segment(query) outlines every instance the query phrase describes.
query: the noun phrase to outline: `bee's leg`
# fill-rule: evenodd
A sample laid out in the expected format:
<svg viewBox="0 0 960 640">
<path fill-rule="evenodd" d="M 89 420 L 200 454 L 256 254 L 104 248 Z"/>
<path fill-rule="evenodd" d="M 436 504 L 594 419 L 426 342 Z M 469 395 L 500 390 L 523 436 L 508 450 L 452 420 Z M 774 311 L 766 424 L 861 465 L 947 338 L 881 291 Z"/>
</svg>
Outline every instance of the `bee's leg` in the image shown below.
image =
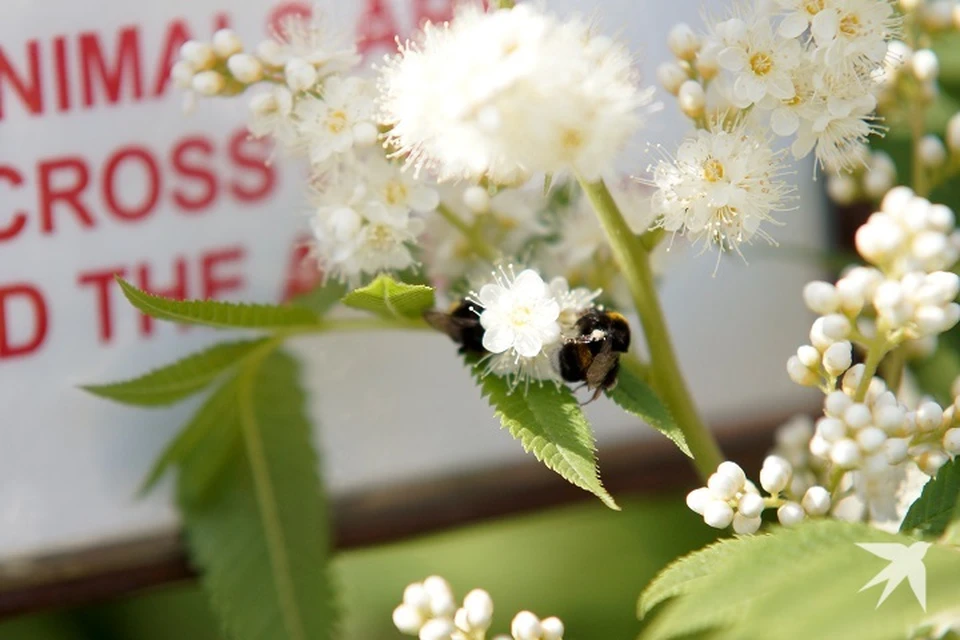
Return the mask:
<svg viewBox="0 0 960 640">
<path fill-rule="evenodd" d="M 585 406 L 593 402 L 598 399 L 603 392 L 603 387 L 597 387 L 594 391 L 593 395 L 591 396 L 589 400 L 580 403 L 580 406 Z"/>
</svg>

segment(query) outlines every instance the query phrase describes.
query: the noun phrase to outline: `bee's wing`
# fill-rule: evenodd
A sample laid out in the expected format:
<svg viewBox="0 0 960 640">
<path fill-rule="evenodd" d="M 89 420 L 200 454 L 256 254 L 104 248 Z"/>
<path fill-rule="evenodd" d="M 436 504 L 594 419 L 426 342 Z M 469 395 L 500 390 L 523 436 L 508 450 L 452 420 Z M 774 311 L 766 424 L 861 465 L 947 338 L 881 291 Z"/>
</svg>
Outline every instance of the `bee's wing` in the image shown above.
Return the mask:
<svg viewBox="0 0 960 640">
<path fill-rule="evenodd" d="M 445 334 L 456 342 L 462 343 L 463 339 L 463 330 L 475 327 L 479 324 L 479 318 L 462 318 L 456 317 L 444 312 L 433 310 L 429 310 L 423 313 L 424 320 L 433 328 Z"/>
<path fill-rule="evenodd" d="M 602 387 L 611 369 L 617 365 L 619 358 L 619 354 L 613 351 L 611 341 L 607 340 L 604 343 L 602 350 L 596 354 L 586 372 L 585 381 L 589 389 L 598 389 Z"/>
</svg>

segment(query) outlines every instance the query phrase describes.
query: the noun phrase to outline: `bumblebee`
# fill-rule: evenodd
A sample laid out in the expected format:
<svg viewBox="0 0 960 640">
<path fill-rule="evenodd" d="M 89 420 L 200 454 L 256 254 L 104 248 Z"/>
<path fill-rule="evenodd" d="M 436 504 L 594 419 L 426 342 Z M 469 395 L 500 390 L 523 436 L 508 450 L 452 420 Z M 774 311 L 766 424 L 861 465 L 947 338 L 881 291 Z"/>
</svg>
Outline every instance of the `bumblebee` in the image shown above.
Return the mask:
<svg viewBox="0 0 960 640">
<path fill-rule="evenodd" d="M 586 387 L 595 392 L 587 403 L 597 399 L 604 391 L 611 390 L 616 386 L 620 363 L 620 354 L 625 353 L 629 350 L 631 336 L 629 324 L 621 314 L 600 309 L 591 309 L 579 318 L 576 324 L 576 337 L 566 340 L 558 353 L 557 368 L 563 379 L 568 382 L 583 382 Z"/>
<path fill-rule="evenodd" d="M 611 390 L 616 386 L 620 363 L 620 354 L 629 351 L 631 336 L 629 324 L 622 314 L 601 309 L 592 309 L 587 311 L 576 320 L 574 337 L 566 339 L 554 356 L 552 364 L 563 380 L 570 383 L 580 382 L 594 392 L 588 403 L 597 399 L 604 391 Z M 448 312 L 431 310 L 424 313 L 424 319 L 435 329 L 449 336 L 452 340 L 460 345 L 459 352 L 465 354 L 488 354 L 483 345 L 484 329 L 480 322 L 480 315 L 485 309 L 477 303 L 467 300 L 462 300 L 453 304 Z"/>
<path fill-rule="evenodd" d="M 423 317 L 433 328 L 449 336 L 452 340 L 460 345 L 459 352 L 463 354 L 483 354 L 487 353 L 482 343 L 484 334 L 484 329 L 480 322 L 480 314 L 484 311 L 483 307 L 476 303 L 468 300 L 463 300 L 453 304 L 448 312 L 432 310 L 424 312 Z"/>
</svg>

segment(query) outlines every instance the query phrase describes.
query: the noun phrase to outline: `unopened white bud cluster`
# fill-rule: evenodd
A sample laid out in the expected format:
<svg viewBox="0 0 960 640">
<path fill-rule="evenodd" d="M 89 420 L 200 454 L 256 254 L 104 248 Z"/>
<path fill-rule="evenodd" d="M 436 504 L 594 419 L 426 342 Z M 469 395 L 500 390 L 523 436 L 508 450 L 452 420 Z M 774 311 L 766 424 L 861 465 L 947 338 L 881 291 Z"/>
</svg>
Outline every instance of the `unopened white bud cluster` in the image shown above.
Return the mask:
<svg viewBox="0 0 960 640">
<path fill-rule="evenodd" d="M 403 602 L 393 611 L 393 621 L 399 632 L 425 640 L 484 640 L 492 622 L 494 606 L 491 596 L 485 590 L 475 589 L 469 592 L 463 600 L 462 606 L 458 607 L 451 587 L 446 580 L 438 576 L 431 576 L 420 582 L 411 583 L 404 591 Z M 551 617 L 542 620 L 529 611 L 522 611 L 514 617 L 511 626 L 511 635 L 498 635 L 491 640 L 562 640 L 565 628 L 559 618 Z"/>
<path fill-rule="evenodd" d="M 762 522 L 762 513 L 766 509 L 775 507 L 780 524 L 791 526 L 799 523 L 807 517 L 819 517 L 827 514 L 831 506 L 831 494 L 822 486 L 810 486 L 806 488 L 799 502 L 785 498 L 781 494 L 790 487 L 793 479 L 793 468 L 788 460 L 772 454 L 765 459 L 759 475 L 760 486 L 770 496 L 764 497 L 748 479 L 740 466 L 730 461 L 723 462 L 708 480 L 707 486 L 696 489 L 687 496 L 687 506 L 702 516 L 706 525 L 723 530 L 732 525 L 735 532 L 742 535 L 754 534 L 760 527 Z"/>
</svg>

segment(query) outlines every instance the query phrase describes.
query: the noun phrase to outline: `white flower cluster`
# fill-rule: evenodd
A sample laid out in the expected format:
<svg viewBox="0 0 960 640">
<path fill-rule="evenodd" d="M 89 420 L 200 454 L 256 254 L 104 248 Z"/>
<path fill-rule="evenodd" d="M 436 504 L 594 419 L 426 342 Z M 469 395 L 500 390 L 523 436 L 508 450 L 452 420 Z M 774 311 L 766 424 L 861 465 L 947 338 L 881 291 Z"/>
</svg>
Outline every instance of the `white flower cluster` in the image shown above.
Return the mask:
<svg viewBox="0 0 960 640">
<path fill-rule="evenodd" d="M 760 225 L 774 220 L 771 214 L 790 210 L 794 188 L 783 180 L 786 171 L 783 161 L 783 152 L 773 152 L 769 138 L 744 118 L 733 124 L 718 122 L 696 132 L 681 144 L 675 158 L 667 157 L 651 168 L 653 174 L 652 183 L 657 189 L 653 196 L 653 209 L 658 218 L 657 224 L 668 232 L 684 233 L 694 242 L 703 241 L 705 249 L 714 245 L 721 250 L 740 251 L 741 243 L 748 243 L 756 236 L 774 242 Z"/>
<path fill-rule="evenodd" d="M 535 172 L 555 173 L 570 169 L 593 181 L 612 168 L 614 157 L 642 123 L 640 111 L 652 94 L 639 88 L 632 60 L 627 51 L 611 39 L 594 33 L 589 23 L 576 18 L 564 22 L 528 2 L 511 9 L 487 12 L 465 3 L 450 23 L 426 26 L 420 40 L 408 43 L 381 70 L 381 119 L 388 130 L 387 139 L 390 146 L 417 168 L 427 167 L 444 178 L 487 179 L 502 185 L 523 181 Z"/>
<path fill-rule="evenodd" d="M 735 532 L 742 535 L 754 534 L 762 525 L 762 514 L 765 509 L 776 508 L 779 522 L 787 527 L 797 524 L 807 517 L 820 517 L 827 514 L 831 507 L 831 494 L 822 486 L 815 485 L 805 488 L 799 501 L 788 499 L 782 495 L 791 485 L 794 473 L 792 465 L 783 457 L 771 455 L 764 460 L 759 476 L 760 485 L 769 495 L 765 498 L 752 482 L 748 480 L 742 468 L 734 462 L 726 461 L 720 464 L 716 472 L 710 476 L 706 486 L 697 489 L 688 494 L 686 501 L 689 508 L 703 517 L 706 524 L 715 528 L 724 529 L 732 525 Z"/>
<path fill-rule="evenodd" d="M 900 20 L 890 0 L 777 0 L 773 2 L 743 2 L 728 19 L 710 21 L 706 35 L 697 35 L 688 25 L 680 24 L 671 31 L 668 42 L 677 59 L 660 67 L 657 76 L 666 89 L 677 96 L 682 111 L 701 123 L 712 112 L 722 114 L 737 110 L 751 110 L 751 117 L 765 119 L 778 136 L 793 137 L 792 154 L 799 159 L 813 151 L 821 165 L 833 173 L 852 169 L 859 162 L 861 142 L 879 129 L 874 117 L 878 87 L 875 76 L 882 71 L 889 40 L 898 34 Z"/>
<path fill-rule="evenodd" d="M 810 282 L 802 292 L 807 306 L 818 315 L 810 332 L 810 344 L 802 346 L 786 363 L 789 376 L 800 385 L 821 387 L 825 395 L 823 414 L 813 427 L 802 420 L 796 421 L 778 439 L 777 452 L 789 458 L 803 481 L 786 492 L 795 500 L 804 484 L 818 482 L 829 488 L 834 498 L 834 516 L 863 519 L 878 523 L 893 523 L 904 514 L 897 496 L 917 489 L 913 477 L 918 474 L 933 475 L 952 457 L 960 454 L 960 418 L 955 404 L 945 408 L 930 399 L 911 400 L 901 384 L 892 389 L 876 374 L 881 359 L 898 349 L 906 356 L 933 352 L 938 336 L 960 322 L 960 277 L 952 271 L 960 255 L 960 245 L 951 209 L 916 196 L 908 187 L 896 187 L 886 194 L 879 210 L 856 232 L 856 248 L 869 265 L 850 268 L 836 283 Z M 865 353 L 864 363 L 853 365 L 853 349 Z"/>
<path fill-rule="evenodd" d="M 494 605 L 490 594 L 481 589 L 475 589 L 467 594 L 461 607 L 457 607 L 451 587 L 446 580 L 438 576 L 430 576 L 423 581 L 409 584 L 404 591 L 403 602 L 393 611 L 393 621 L 399 632 L 425 640 L 484 640 L 492 622 Z M 552 617 L 541 620 L 534 614 L 528 611 L 522 611 L 515 616 L 511 625 L 511 635 L 497 635 L 491 640 L 563 640 L 564 626 L 558 618 Z"/>
<path fill-rule="evenodd" d="M 492 273 L 493 281 L 482 286 L 470 298 L 483 309 L 479 317 L 484 330 L 483 347 L 492 354 L 487 361 L 487 372 L 511 379 L 514 387 L 521 382 L 527 383 L 531 380 L 561 382 L 553 360 L 564 340 L 575 335 L 575 324 L 584 311 L 593 306 L 593 302 L 600 292 L 579 288 L 571 290 L 565 278 L 557 277 L 547 284 L 535 270 L 527 269 L 516 275 L 512 265 Z"/>
</svg>

